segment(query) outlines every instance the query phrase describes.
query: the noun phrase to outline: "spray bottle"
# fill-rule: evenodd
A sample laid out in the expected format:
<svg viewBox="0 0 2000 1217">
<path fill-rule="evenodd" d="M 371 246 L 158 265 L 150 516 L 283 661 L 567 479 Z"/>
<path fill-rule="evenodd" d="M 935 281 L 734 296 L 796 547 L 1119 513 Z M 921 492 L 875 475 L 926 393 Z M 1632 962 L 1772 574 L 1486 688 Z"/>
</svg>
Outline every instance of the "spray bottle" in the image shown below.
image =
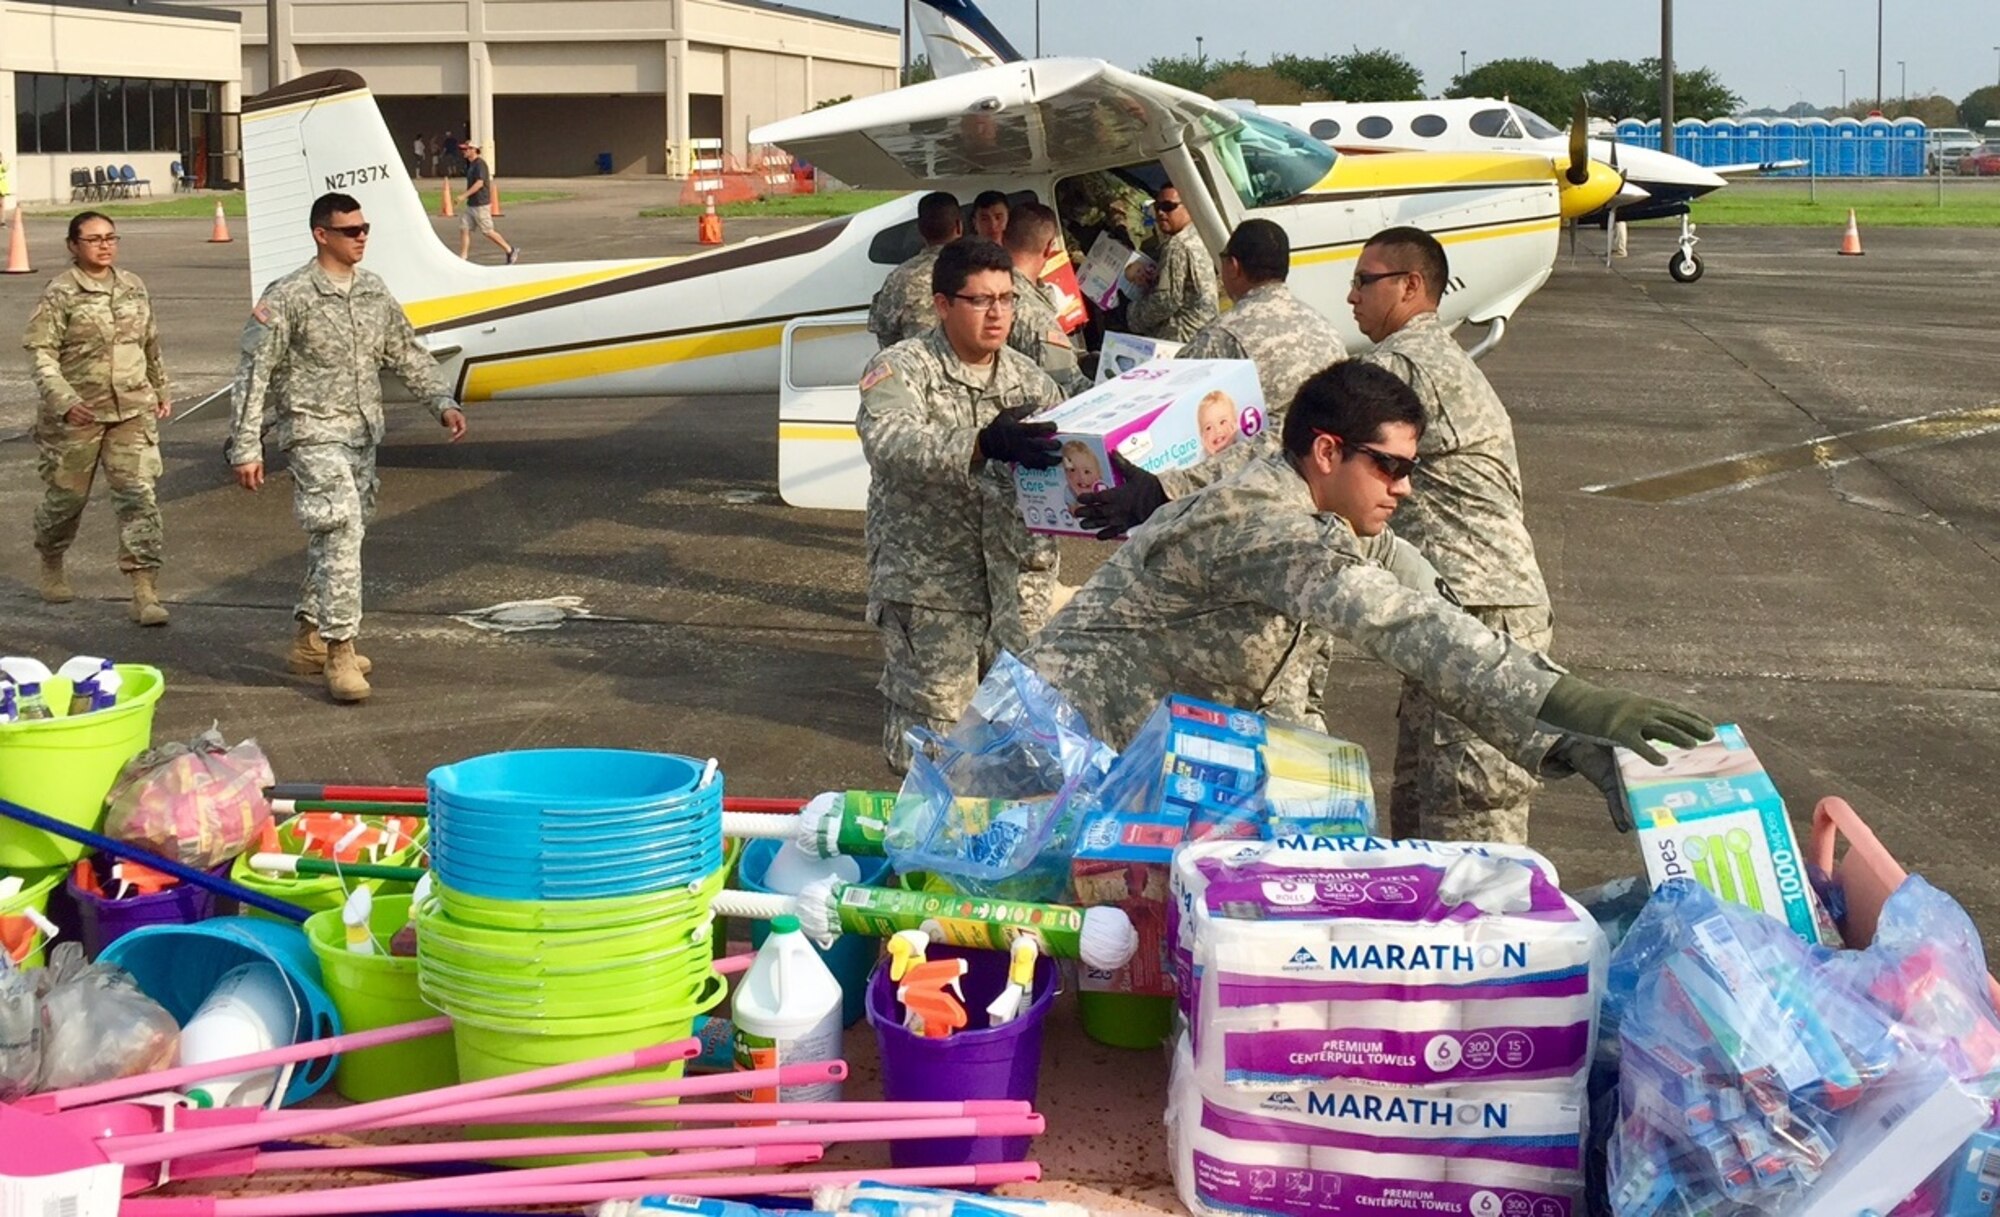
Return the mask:
<svg viewBox="0 0 2000 1217">
<path fill-rule="evenodd" d="M 18 721 L 17 692 L 15 684 L 10 680 L 0 679 L 0 723 L 10 723 Z"/>
<path fill-rule="evenodd" d="M 236 967 L 220 979 L 180 1033 L 180 1065 L 201 1064 L 292 1045 L 300 1013 L 288 979 L 274 963 L 261 961 Z M 280 1082 L 280 1069 L 273 1067 L 224 1076 L 199 1083 L 186 1092 L 194 1107 L 260 1107 L 274 1095 Z"/>
<path fill-rule="evenodd" d="M 0 671 L 17 686 L 15 702 L 16 721 L 46 720 L 53 717 L 41 687 L 54 676 L 46 665 L 31 657 L 9 656 L 0 659 Z"/>
<path fill-rule="evenodd" d="M 346 952 L 357 955 L 374 955 L 375 949 L 371 928 L 372 904 L 372 890 L 365 885 L 356 887 L 345 902 L 342 912 Z"/>
<path fill-rule="evenodd" d="M 118 679 L 112 660 L 97 657 L 78 655 L 64 662 L 56 671 L 56 677 L 71 681 L 72 693 L 69 714 L 73 716 L 88 713 L 95 709 L 103 708 L 98 703 L 102 695 L 104 677 L 108 675 L 112 678 L 112 693 L 115 700 Z"/>
</svg>

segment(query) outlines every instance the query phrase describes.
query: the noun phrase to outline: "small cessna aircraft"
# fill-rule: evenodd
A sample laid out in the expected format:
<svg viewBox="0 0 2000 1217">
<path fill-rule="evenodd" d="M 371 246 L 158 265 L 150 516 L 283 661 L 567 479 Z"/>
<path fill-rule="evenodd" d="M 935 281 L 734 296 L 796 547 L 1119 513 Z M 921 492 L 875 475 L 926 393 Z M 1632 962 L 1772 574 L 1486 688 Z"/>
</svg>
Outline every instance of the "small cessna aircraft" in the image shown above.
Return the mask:
<svg viewBox="0 0 2000 1217">
<path fill-rule="evenodd" d="M 318 193 L 341 189 L 360 200 L 374 228 L 368 265 L 387 280 L 463 401 L 779 392 L 781 495 L 795 506 L 859 509 L 865 502 L 867 472 L 854 427 L 859 372 L 875 346 L 863 323 L 868 302 L 889 270 L 918 250 L 914 194 L 857 214 L 693 257 L 485 266 L 460 261 L 437 239 L 365 82 L 349 71 L 304 76 L 243 104 L 253 293 L 313 256 L 307 211 Z M 1172 180 L 1212 250 L 1248 215 L 1272 217 L 1292 235 L 1295 289 L 1339 324 L 1351 346 L 1366 347 L 1343 304 L 1352 264 L 1367 237 L 1386 226 L 1411 223 L 1433 232 L 1451 249 L 1454 274 L 1442 311 L 1447 321 L 1488 325 L 1485 346 L 1499 340 L 1507 317 L 1550 276 L 1561 220 L 1600 209 L 1622 186 L 1618 173 L 1581 155 L 1582 127 L 1573 133 L 1577 155 L 1342 156 L 1286 125 L 1086 58 L 1008 64 L 829 107 L 752 132 L 856 186 L 952 190 L 965 199 L 988 187 L 1057 201 L 1059 183 L 1104 174 L 1140 189 Z"/>
</svg>

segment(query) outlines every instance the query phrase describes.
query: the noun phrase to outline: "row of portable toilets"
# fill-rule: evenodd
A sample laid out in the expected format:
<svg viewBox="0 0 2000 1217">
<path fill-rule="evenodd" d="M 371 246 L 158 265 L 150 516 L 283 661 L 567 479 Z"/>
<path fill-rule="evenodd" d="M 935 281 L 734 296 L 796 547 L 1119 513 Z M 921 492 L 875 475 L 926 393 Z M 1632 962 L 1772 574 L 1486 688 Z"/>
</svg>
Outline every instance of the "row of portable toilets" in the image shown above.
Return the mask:
<svg viewBox="0 0 2000 1217">
<path fill-rule="evenodd" d="M 1932 169 L 1928 160 L 1929 134 L 1925 123 L 1917 119 L 1814 119 L 1683 119 L 1675 124 L 1675 154 L 1706 166 L 1797 160 L 1809 163 L 1783 173 L 1787 176 L 1921 176 Z M 1616 123 L 1616 140 L 1635 146 L 1660 149 L 1660 120 L 1625 119 Z"/>
</svg>

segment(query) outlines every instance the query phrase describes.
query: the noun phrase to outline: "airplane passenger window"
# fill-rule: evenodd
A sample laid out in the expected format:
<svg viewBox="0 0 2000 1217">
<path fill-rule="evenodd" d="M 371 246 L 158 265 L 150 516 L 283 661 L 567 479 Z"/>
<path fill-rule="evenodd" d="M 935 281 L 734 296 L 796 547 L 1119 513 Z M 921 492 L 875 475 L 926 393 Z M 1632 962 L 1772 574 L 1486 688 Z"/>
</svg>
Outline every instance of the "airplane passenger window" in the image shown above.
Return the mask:
<svg viewBox="0 0 2000 1217">
<path fill-rule="evenodd" d="M 913 219 L 878 231 L 870 242 L 869 261 L 881 265 L 896 266 L 914 256 L 924 248 L 924 243 L 917 230 L 917 221 Z"/>
<path fill-rule="evenodd" d="M 1386 138 L 1391 132 L 1394 126 L 1388 118 L 1380 116 L 1369 116 L 1359 121 L 1356 127 L 1357 133 L 1364 138 L 1375 139 Z"/>
<path fill-rule="evenodd" d="M 1233 187 L 1247 207 L 1275 206 L 1303 194 L 1324 179 L 1337 158 L 1332 149 L 1304 133 L 1255 112 L 1237 113 L 1240 123 L 1232 129 L 1221 128 L 1214 119 L 1203 118 L 1213 135 L 1216 150 Z"/>
<path fill-rule="evenodd" d="M 1564 132 L 1537 114 L 1517 104 L 1513 104 L 1511 108 L 1530 138 L 1541 139 L 1561 136 Z"/>
<path fill-rule="evenodd" d="M 1469 119 L 1469 125 L 1473 132 L 1482 137 L 1491 138 L 1504 137 L 1507 129 L 1512 123 L 1512 116 L 1509 110 L 1501 108 L 1478 111 Z"/>
<path fill-rule="evenodd" d="M 1314 121 L 1309 128 L 1309 133 L 1316 138 L 1323 140 L 1331 140 L 1339 137 L 1341 130 L 1340 124 L 1336 121 L 1331 119 L 1320 119 Z"/>
<path fill-rule="evenodd" d="M 1447 125 L 1446 120 L 1441 116 L 1433 114 L 1424 114 L 1411 121 L 1411 131 L 1420 137 L 1433 138 L 1443 134 Z"/>
</svg>

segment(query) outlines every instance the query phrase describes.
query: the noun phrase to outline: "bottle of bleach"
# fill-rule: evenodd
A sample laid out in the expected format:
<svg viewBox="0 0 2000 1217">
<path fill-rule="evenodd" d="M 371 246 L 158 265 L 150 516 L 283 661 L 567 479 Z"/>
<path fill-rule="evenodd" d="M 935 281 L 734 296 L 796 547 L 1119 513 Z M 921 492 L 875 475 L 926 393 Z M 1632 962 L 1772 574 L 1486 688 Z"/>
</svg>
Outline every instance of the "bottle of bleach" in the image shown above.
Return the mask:
<svg viewBox="0 0 2000 1217">
<path fill-rule="evenodd" d="M 735 1067 L 740 1071 L 840 1059 L 842 1054 L 841 991 L 839 984 L 801 931 L 797 917 L 782 914 L 771 921 L 771 930 L 733 996 L 731 1008 Z M 835 1081 L 815 1085 L 757 1089 L 738 1093 L 742 1100 L 760 1102 L 802 1102 L 839 1101 L 842 1086 Z"/>
<path fill-rule="evenodd" d="M 196 1065 L 287 1046 L 294 1042 L 299 1008 L 288 980 L 276 965 L 265 961 L 240 966 L 223 975 L 180 1033 L 180 1065 Z M 279 1068 L 273 1067 L 206 1080 L 189 1088 L 186 1093 L 196 1107 L 259 1107 L 270 1099 L 280 1080 Z"/>
</svg>

